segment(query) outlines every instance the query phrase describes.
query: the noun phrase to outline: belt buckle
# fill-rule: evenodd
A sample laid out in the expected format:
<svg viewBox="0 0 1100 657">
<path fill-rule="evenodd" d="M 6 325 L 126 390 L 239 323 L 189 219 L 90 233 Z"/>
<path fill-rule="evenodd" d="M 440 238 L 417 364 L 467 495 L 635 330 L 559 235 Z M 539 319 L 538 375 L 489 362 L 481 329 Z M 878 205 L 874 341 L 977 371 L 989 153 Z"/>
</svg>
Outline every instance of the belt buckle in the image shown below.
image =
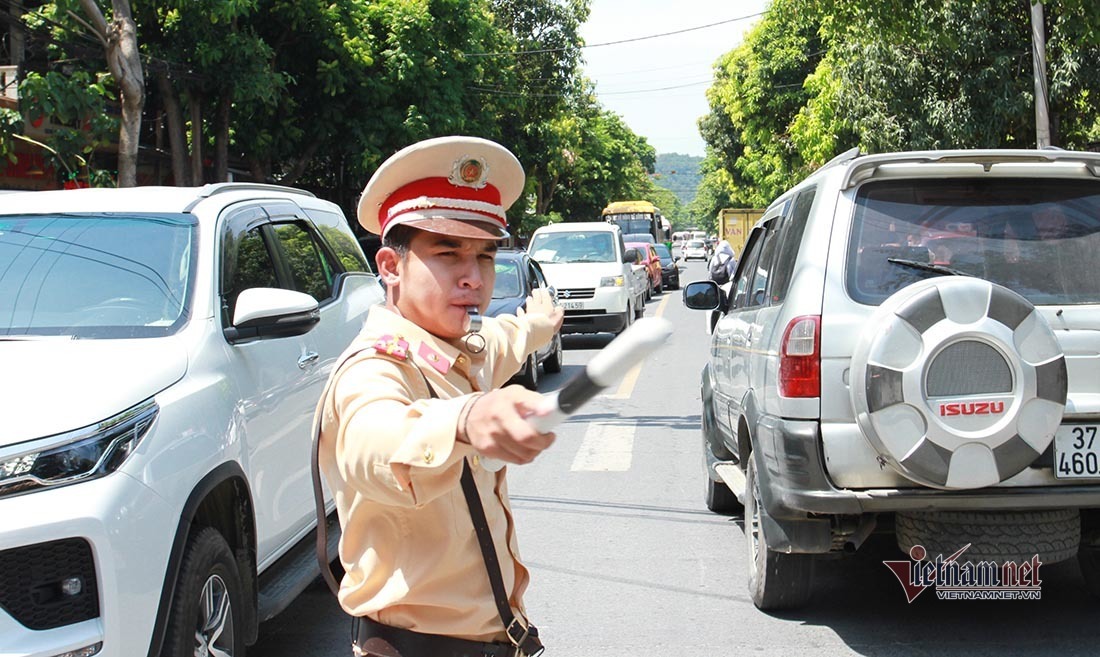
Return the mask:
<svg viewBox="0 0 1100 657">
<path fill-rule="evenodd" d="M 533 654 L 529 654 L 524 651 L 522 646 L 528 638 L 530 632 L 530 628 L 521 624 L 517 616 L 506 628 L 506 633 L 509 640 L 515 648 L 514 657 L 537 657 L 543 653 L 544 649 L 543 647 Z M 523 631 L 517 639 L 513 632 L 513 628 L 517 628 Z"/>
</svg>

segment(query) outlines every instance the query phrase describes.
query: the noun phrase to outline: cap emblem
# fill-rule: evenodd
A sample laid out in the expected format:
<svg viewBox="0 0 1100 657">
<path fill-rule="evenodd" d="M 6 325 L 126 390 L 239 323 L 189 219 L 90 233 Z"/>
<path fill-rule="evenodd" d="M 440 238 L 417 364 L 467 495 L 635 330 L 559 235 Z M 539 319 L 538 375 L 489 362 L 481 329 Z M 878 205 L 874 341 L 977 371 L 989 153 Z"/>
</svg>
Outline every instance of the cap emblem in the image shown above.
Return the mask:
<svg viewBox="0 0 1100 657">
<path fill-rule="evenodd" d="M 479 189 L 485 186 L 488 176 L 488 166 L 483 159 L 465 156 L 455 161 L 449 180 L 454 185 L 470 187 Z"/>
</svg>

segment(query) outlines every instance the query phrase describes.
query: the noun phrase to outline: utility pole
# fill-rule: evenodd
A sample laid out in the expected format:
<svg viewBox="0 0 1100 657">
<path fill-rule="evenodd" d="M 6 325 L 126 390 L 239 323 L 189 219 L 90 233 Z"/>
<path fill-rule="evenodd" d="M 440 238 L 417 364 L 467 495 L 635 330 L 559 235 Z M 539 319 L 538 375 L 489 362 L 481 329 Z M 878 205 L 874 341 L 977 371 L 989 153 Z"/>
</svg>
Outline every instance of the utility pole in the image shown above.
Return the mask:
<svg viewBox="0 0 1100 657">
<path fill-rule="evenodd" d="M 1031 5 L 1032 45 L 1035 95 L 1035 109 L 1037 148 L 1043 148 L 1051 145 L 1050 125 L 1048 107 L 1048 91 L 1046 77 L 1045 39 L 1045 30 L 1043 6 L 1041 1 L 1035 0 Z"/>
</svg>

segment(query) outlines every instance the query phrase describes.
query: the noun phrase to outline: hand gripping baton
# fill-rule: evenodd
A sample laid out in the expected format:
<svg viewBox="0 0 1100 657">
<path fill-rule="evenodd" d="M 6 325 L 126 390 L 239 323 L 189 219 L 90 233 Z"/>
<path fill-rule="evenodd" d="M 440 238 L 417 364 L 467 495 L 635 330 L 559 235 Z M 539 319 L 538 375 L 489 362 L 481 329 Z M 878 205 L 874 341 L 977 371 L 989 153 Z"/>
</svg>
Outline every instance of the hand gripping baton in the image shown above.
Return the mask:
<svg viewBox="0 0 1100 657">
<path fill-rule="evenodd" d="M 575 375 L 560 389 L 543 395 L 539 408 L 548 412 L 544 415 L 531 415 L 527 421 L 540 432 L 549 432 L 602 390 L 616 382 L 632 368 L 666 342 L 672 332 L 673 325 L 669 320 L 657 317 L 640 319 L 596 354 L 581 372 Z M 481 465 L 491 471 L 498 471 L 505 463 L 497 459 L 481 457 Z"/>
</svg>

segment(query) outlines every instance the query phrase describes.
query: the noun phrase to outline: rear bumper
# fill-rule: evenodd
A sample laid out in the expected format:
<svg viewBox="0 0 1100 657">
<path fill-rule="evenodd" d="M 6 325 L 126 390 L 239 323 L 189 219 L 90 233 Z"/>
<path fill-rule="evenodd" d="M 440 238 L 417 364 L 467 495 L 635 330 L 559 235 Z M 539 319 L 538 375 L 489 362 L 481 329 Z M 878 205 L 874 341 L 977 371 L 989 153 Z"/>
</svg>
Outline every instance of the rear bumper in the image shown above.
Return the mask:
<svg viewBox="0 0 1100 657">
<path fill-rule="evenodd" d="M 843 489 L 834 486 L 825 471 L 818 425 L 815 421 L 791 420 L 765 416 L 758 422 L 754 443 L 757 447 L 755 453 L 760 473 L 762 502 L 772 518 L 792 520 L 806 519 L 809 515 L 846 515 L 913 510 L 1029 510 L 1063 508 L 1100 508 L 1100 483 L 1047 486 L 1002 486 L 964 491 L 948 491 L 917 486 L 906 488 Z"/>
</svg>

